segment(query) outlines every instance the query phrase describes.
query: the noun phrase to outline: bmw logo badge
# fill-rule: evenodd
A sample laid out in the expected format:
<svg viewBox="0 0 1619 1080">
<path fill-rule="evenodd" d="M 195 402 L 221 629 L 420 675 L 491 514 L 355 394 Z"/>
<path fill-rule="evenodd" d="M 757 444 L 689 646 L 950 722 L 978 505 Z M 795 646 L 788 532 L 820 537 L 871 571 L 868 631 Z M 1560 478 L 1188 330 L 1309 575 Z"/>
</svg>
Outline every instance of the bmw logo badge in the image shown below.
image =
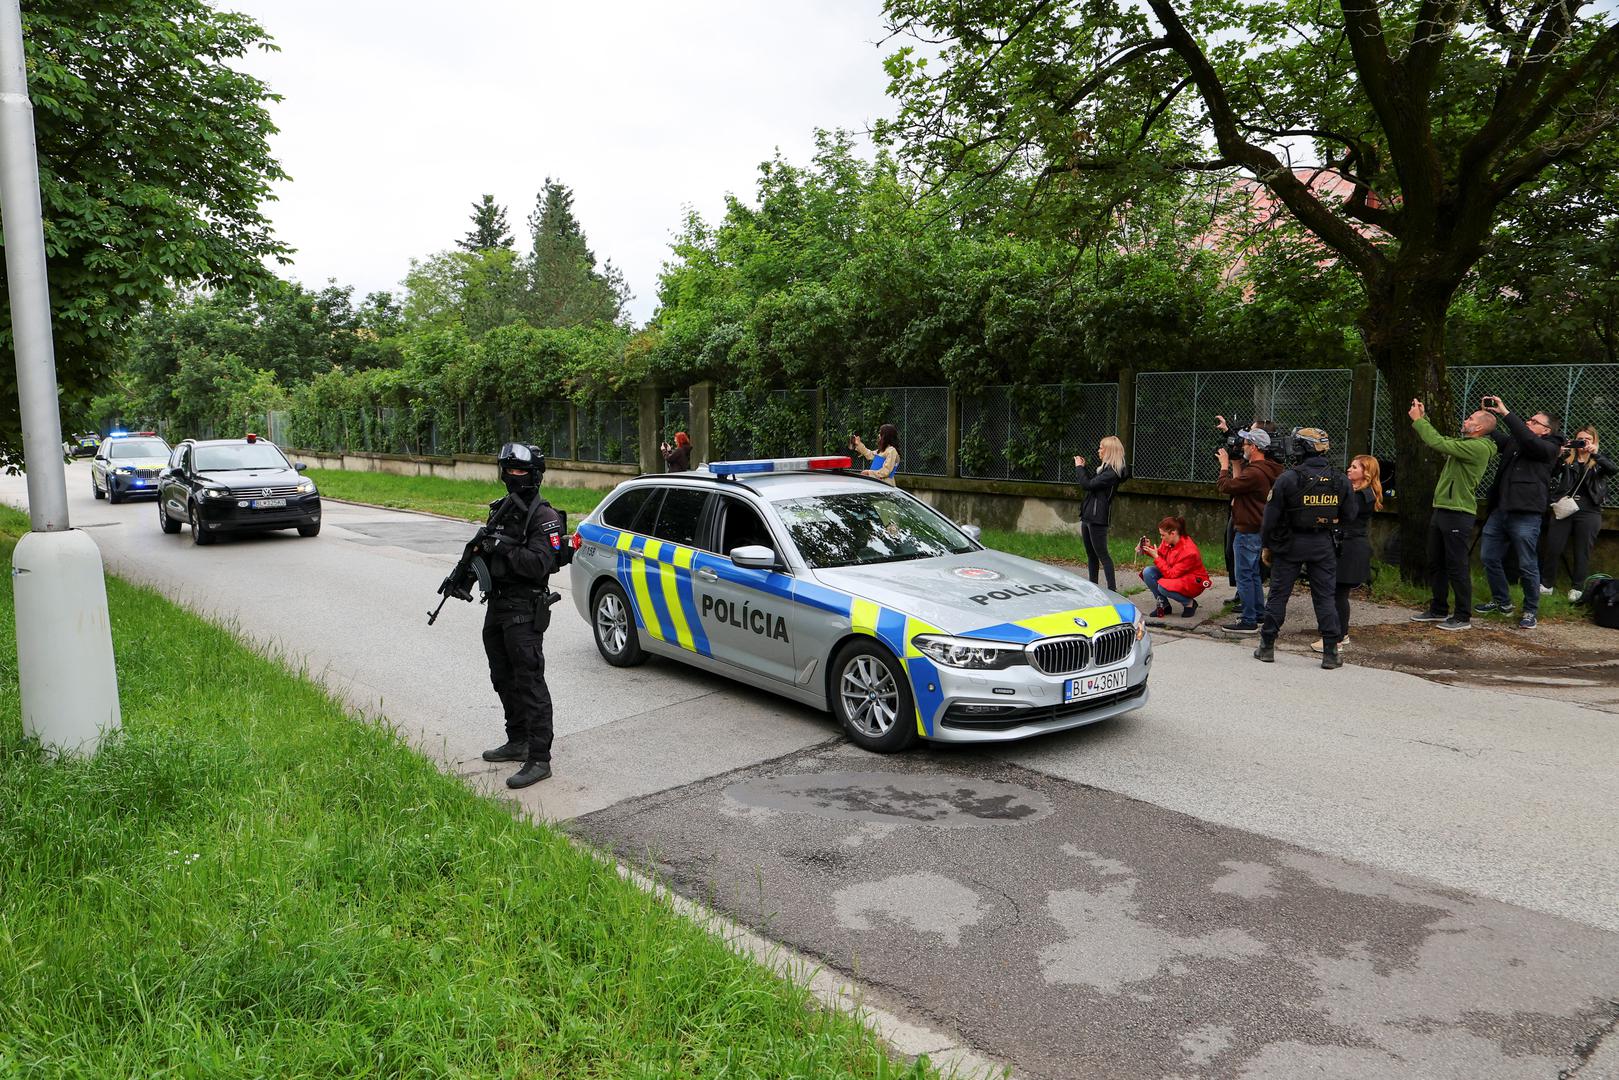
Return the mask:
<svg viewBox="0 0 1619 1080">
<path fill-rule="evenodd" d="M 1077 627 L 1084 628 L 1088 628 L 1088 621 L 1081 617 L 1075 616 L 1073 621 Z"/>
</svg>

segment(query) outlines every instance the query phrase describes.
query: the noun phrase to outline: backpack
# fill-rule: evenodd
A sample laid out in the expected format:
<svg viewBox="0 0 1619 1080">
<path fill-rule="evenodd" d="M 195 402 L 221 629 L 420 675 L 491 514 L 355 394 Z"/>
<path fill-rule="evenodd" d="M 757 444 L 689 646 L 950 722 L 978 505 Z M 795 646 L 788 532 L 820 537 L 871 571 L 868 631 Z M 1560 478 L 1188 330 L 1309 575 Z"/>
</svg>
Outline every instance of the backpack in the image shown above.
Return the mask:
<svg viewBox="0 0 1619 1080">
<path fill-rule="evenodd" d="M 1590 606 L 1594 620 L 1598 625 L 1606 628 L 1619 629 L 1619 581 L 1606 575 L 1597 574 L 1587 579 L 1580 602 Z"/>
</svg>

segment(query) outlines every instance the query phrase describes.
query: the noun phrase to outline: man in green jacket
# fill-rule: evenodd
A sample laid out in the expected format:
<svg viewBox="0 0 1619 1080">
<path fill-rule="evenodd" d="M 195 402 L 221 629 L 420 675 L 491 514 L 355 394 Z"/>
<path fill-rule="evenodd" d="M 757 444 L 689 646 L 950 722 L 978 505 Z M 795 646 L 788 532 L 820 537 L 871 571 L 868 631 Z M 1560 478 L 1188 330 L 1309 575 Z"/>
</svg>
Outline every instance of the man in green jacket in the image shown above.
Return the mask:
<svg viewBox="0 0 1619 1080">
<path fill-rule="evenodd" d="M 1470 566 L 1470 548 L 1477 507 L 1476 490 L 1497 448 L 1489 436 L 1496 426 L 1496 415 L 1479 409 L 1463 421 L 1461 439 L 1442 436 L 1427 419 L 1423 402 L 1413 399 L 1408 414 L 1421 441 L 1445 457 L 1433 498 L 1433 508 L 1427 539 L 1427 553 L 1433 597 L 1427 610 L 1412 617 L 1413 621 L 1437 623 L 1444 630 L 1465 630 L 1471 627 L 1472 596 Z M 1448 592 L 1454 592 L 1455 608 L 1448 607 Z"/>
</svg>

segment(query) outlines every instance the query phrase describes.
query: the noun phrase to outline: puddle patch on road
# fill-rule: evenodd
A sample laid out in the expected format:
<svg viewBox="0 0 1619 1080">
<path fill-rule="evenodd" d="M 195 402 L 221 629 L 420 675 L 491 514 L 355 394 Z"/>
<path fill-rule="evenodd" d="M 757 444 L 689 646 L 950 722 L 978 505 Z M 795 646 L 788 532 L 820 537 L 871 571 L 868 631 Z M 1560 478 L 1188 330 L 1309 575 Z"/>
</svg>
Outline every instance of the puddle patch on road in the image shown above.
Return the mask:
<svg viewBox="0 0 1619 1080">
<path fill-rule="evenodd" d="M 921 824 L 944 828 L 974 828 L 1027 823 L 1040 820 L 1053 812 L 1048 798 L 1023 786 L 957 775 L 830 771 L 750 779 L 725 789 L 725 797 L 740 806 L 886 824 Z"/>
</svg>

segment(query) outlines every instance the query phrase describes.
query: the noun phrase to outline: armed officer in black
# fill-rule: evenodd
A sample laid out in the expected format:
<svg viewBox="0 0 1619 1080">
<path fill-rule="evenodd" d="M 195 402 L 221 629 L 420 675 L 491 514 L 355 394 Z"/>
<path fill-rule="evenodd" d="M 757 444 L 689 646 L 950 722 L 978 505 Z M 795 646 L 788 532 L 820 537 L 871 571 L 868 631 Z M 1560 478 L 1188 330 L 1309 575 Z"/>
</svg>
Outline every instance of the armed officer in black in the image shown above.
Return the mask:
<svg viewBox="0 0 1619 1080">
<path fill-rule="evenodd" d="M 526 787 L 551 775 L 550 754 L 553 737 L 553 708 L 544 673 L 543 637 L 549 623 L 552 599 L 548 578 L 571 560 L 572 549 L 565 541 L 566 517 L 540 496 L 539 487 L 546 463 L 540 449 L 515 442 L 502 445 L 496 464 L 509 495 L 491 505 L 491 523 L 496 525 L 479 544 L 488 564 L 491 586 L 482 636 L 493 686 L 502 702 L 507 742 L 482 754 L 486 762 L 523 761 L 523 767 L 505 782 L 510 789 Z M 516 503 L 500 513 L 510 499 Z"/>
<path fill-rule="evenodd" d="M 1322 668 L 1341 668 L 1339 645 L 1341 634 L 1335 603 L 1337 559 L 1334 533 L 1343 525 L 1354 520 L 1357 512 L 1348 479 L 1330 466 L 1324 455 L 1331 448 L 1327 433 L 1318 428 L 1300 428 L 1292 434 L 1306 454 L 1302 463 L 1281 473 L 1272 488 L 1260 531 L 1271 554 L 1271 579 L 1260 643 L 1253 656 L 1264 662 L 1274 662 L 1274 643 L 1284 622 L 1289 599 L 1301 569 L 1306 572 L 1323 649 Z"/>
</svg>

